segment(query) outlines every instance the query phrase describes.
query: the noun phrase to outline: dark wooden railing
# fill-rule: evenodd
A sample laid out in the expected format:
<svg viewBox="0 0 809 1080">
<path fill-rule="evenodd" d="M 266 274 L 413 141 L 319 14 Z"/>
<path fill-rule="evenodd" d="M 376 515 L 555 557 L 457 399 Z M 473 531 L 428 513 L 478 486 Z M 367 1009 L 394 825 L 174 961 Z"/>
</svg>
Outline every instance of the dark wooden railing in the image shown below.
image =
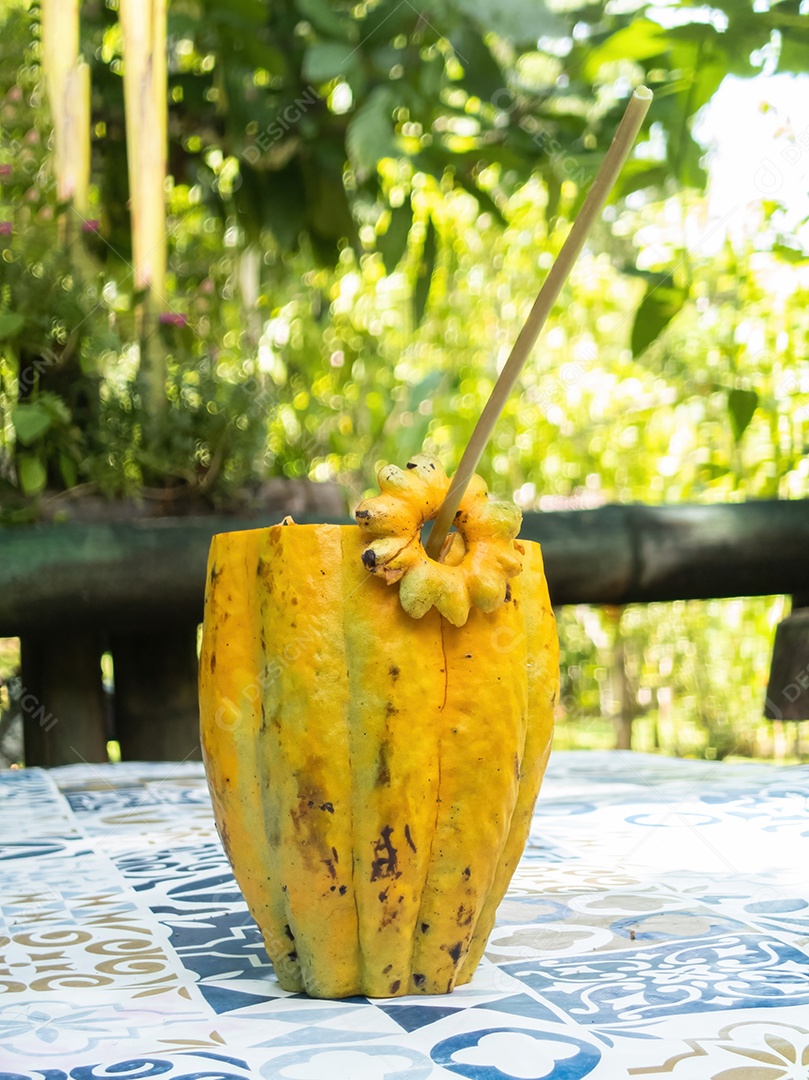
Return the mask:
<svg viewBox="0 0 809 1080">
<path fill-rule="evenodd" d="M 27 763 L 42 764 L 105 760 L 107 738 L 118 738 L 124 758 L 177 759 L 198 754 L 196 698 L 196 632 L 201 617 L 207 550 L 213 533 L 268 525 L 283 516 L 276 510 L 266 518 L 167 518 L 104 524 L 50 524 L 0 530 L 0 636 L 20 636 L 22 645 L 23 712 Z M 521 536 L 542 543 L 553 604 L 589 603 L 609 605 L 786 593 L 809 600 L 809 501 L 756 501 L 736 504 L 660 506 L 610 505 L 594 510 L 526 513 Z M 110 728 L 100 676 L 100 656 L 112 652 L 115 674 L 114 727 Z M 296 521 L 346 521 L 303 513 Z"/>
</svg>

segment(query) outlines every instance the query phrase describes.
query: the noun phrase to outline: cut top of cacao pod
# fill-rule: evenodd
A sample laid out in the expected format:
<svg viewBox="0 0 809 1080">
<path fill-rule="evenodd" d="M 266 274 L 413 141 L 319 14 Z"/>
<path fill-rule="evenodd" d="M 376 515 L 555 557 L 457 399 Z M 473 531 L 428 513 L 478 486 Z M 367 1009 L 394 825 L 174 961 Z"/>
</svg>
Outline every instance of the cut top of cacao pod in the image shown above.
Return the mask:
<svg viewBox="0 0 809 1080">
<path fill-rule="evenodd" d="M 514 504 L 490 499 L 485 481 L 476 474 L 470 482 L 454 520 L 455 531 L 449 534 L 442 550 L 442 561 L 430 559 L 421 540 L 422 527 L 436 516 L 451 483 L 438 459 L 421 453 L 409 460 L 404 469 L 388 464 L 377 473 L 381 494 L 363 501 L 354 513 L 365 544 L 361 560 L 368 571 L 390 584 L 400 582 L 399 595 L 403 610 L 413 618 L 421 618 L 433 607 L 454 626 L 464 626 L 473 605 L 485 612 L 495 611 L 508 598 L 509 580 L 521 573 L 524 548 L 516 539 L 523 516 Z"/>
</svg>

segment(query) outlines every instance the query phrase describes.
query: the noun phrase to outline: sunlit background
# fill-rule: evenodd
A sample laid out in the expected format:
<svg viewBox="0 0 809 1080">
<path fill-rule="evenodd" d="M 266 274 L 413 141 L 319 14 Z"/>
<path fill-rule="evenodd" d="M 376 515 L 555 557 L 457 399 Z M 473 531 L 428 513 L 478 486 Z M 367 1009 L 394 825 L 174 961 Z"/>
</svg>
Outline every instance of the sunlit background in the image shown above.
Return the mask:
<svg viewBox="0 0 809 1080">
<path fill-rule="evenodd" d="M 809 498 L 809 77 L 798 72 L 797 50 L 779 30 L 766 31 L 743 77 L 715 55 L 708 75 L 700 60 L 683 76 L 681 54 L 665 60 L 645 45 L 657 31 L 705 25 L 721 44 L 728 17 L 712 9 L 655 8 L 633 23 L 621 7 L 548 10 L 548 32 L 532 44 L 509 45 L 506 7 L 472 40 L 471 5 L 457 4 L 459 37 L 394 26 L 384 45 L 390 87 L 411 79 L 406 50 L 416 48 L 411 80 L 430 106 L 431 130 L 416 108 L 380 103 L 388 82 L 336 74 L 327 16 L 314 2 L 294 29 L 304 46 L 296 113 L 281 112 L 281 136 L 256 143 L 268 120 L 251 118 L 277 81 L 272 51 L 241 60 L 231 85 L 218 4 L 173 3 L 168 292 L 158 331 L 166 364 L 171 428 L 147 446 L 135 386 L 141 351 L 133 333 L 133 291 L 126 269 L 126 191 L 119 175 L 121 46 L 112 3 L 85 5 L 96 18 L 86 50 L 94 77 L 92 213 L 74 239 L 82 257 L 69 272 L 53 253 L 59 211 L 48 188 L 48 109 L 39 92 L 34 12 L 25 2 L 1 4 L 3 305 L 23 314 L 25 326 L 1 322 L 0 356 L 2 519 L 11 523 L 68 515 L 75 492 L 151 507 L 167 492 L 214 509 L 261 503 L 261 483 L 270 477 L 338 485 L 348 509 L 373 488 L 376 469 L 425 448 L 453 468 L 592 177 L 621 101 L 646 78 L 659 94 L 621 194 L 591 236 L 480 467 L 497 494 L 529 510 L 589 508 L 609 503 Z M 788 609 L 787 597 L 634 606 L 616 611 L 577 606 L 559 611 L 564 688 L 556 744 L 565 747 L 614 746 L 617 728 L 632 729 L 632 747 L 721 759 L 729 755 L 795 757 L 801 729 L 761 720 L 774 626 Z M 336 242 L 345 200 L 313 205 L 309 186 L 304 242 L 283 232 L 293 210 L 289 185 L 268 198 L 250 185 L 283 175 L 303 145 L 323 146 L 322 125 L 348 122 L 349 169 L 339 162 L 356 237 Z M 39 399 L 42 436 L 22 442 L 12 419 L 23 348 L 37 334 L 62 344 L 82 325 L 71 385 L 56 384 Z M 475 96 L 459 59 L 464 50 L 486 48 L 489 98 Z M 515 123 L 506 150 L 463 174 L 465 158 L 482 153 L 486 134 Z M 517 148 L 516 103 L 537 121 L 531 145 Z M 19 660 L 15 641 L 0 642 L 0 674 L 9 679 Z M 419 155 L 439 143 L 458 164 L 429 168 Z M 535 137 L 542 123 L 559 126 L 560 154 Z M 709 102 L 673 116 L 671 103 L 694 91 Z M 339 8 L 339 19 L 362 21 L 375 5 Z M 226 127 L 243 117 L 241 142 Z"/>
</svg>

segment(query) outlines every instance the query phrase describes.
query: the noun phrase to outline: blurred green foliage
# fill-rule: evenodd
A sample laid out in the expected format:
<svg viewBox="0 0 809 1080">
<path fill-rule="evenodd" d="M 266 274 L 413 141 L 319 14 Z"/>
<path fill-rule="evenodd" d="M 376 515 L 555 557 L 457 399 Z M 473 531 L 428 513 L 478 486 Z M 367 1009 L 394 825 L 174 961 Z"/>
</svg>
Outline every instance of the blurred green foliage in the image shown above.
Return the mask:
<svg viewBox="0 0 809 1080">
<path fill-rule="evenodd" d="M 632 719 L 632 749 L 719 760 L 729 757 L 774 757 L 794 759 L 809 757 L 805 734 L 800 745 L 801 725 L 773 723 L 762 719 L 774 627 L 790 608 L 783 596 L 742 599 L 680 602 L 628 607 L 611 618 L 598 609 L 585 607 L 567 608 L 558 613 L 560 639 L 563 644 L 561 710 L 554 743 L 559 748 L 614 747 L 620 707 L 615 695 L 616 657 L 616 615 L 619 619 Z"/>
<path fill-rule="evenodd" d="M 0 513 L 5 522 L 30 520 L 64 506 L 67 491 L 234 507 L 254 499 L 268 475 L 336 480 L 353 503 L 372 488 L 377 467 L 426 447 L 453 469 L 529 307 L 594 177 L 632 87 L 646 81 L 657 93 L 648 131 L 575 271 L 480 466 L 492 489 L 530 509 L 595 505 L 605 501 L 702 501 L 809 496 L 809 279 L 803 253 L 774 226 L 781 208 L 774 195 L 749 211 L 745 238 L 705 252 L 687 241 L 708 222 L 701 154 L 690 125 L 727 74 L 808 67 L 798 0 L 754 10 L 744 0 L 726 0 L 709 10 L 672 3 L 666 27 L 646 5 L 476 2 L 331 4 L 321 0 L 172 0 L 170 7 L 170 289 L 151 332 L 166 357 L 168 409 L 161 429 L 145 437 L 131 276 L 120 43 L 114 2 L 84 0 L 83 51 L 93 69 L 93 220 L 55 205 L 48 156 L 49 118 L 39 85 L 36 7 L 21 0 L 0 6 Z M 566 654 L 565 741 L 610 741 L 616 625 L 620 631 L 638 746 L 715 757 L 766 750 L 759 724 L 770 637 L 780 600 L 628 608 L 620 618 L 586 609 L 564 611 L 560 623 Z"/>
</svg>

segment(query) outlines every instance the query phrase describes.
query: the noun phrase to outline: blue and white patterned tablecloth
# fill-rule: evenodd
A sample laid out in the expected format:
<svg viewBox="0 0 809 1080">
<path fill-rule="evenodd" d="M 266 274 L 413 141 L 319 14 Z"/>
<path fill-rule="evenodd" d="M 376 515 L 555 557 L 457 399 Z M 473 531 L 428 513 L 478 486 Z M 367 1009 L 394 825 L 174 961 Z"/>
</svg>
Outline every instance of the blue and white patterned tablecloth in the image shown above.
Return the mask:
<svg viewBox="0 0 809 1080">
<path fill-rule="evenodd" d="M 809 768 L 748 764 L 714 764 L 627 753 L 556 753 L 540 797 L 529 847 L 516 874 L 483 963 L 472 983 L 447 997 L 380 1000 L 315 1001 L 280 991 L 216 836 L 200 765 L 140 764 L 0 773 L 0 1080 L 94 1080 L 98 1078 L 376 1080 L 466 1077 L 472 1080 L 567 1080 L 662 1076 L 683 1080 L 806 1080 L 809 1075 Z"/>
</svg>

